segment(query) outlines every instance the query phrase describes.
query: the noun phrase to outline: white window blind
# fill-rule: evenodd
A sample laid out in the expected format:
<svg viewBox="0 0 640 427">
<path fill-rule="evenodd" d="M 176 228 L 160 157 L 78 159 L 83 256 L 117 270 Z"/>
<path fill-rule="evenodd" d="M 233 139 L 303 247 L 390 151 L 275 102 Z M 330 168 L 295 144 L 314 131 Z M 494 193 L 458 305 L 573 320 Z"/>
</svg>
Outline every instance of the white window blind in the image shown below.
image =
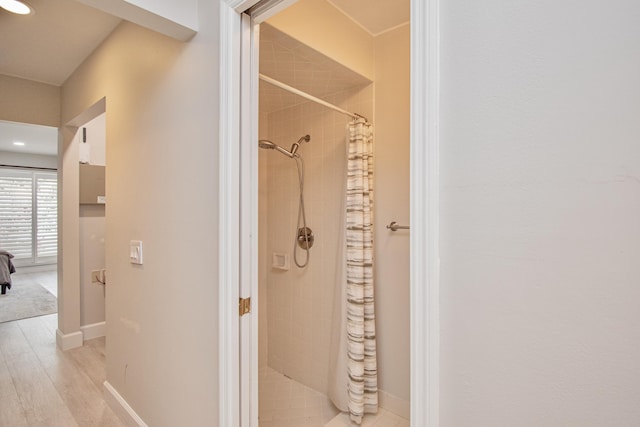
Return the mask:
<svg viewBox="0 0 640 427">
<path fill-rule="evenodd" d="M 33 178 L 30 172 L 0 170 L 0 247 L 12 253 L 18 259 L 32 258 L 33 254 L 32 237 L 33 207 L 32 199 L 33 195 Z"/>
<path fill-rule="evenodd" d="M 55 262 L 57 251 L 57 173 L 25 170 L 0 169 L 0 248 L 6 249 L 14 255 L 18 265 L 25 265 Z"/>
<path fill-rule="evenodd" d="M 36 192 L 35 196 L 36 214 L 36 225 L 35 229 L 36 233 L 36 252 L 35 250 L 36 263 L 40 263 L 52 261 L 51 257 L 56 257 L 57 253 L 57 175 L 49 173 L 35 173 L 35 180 Z"/>
</svg>

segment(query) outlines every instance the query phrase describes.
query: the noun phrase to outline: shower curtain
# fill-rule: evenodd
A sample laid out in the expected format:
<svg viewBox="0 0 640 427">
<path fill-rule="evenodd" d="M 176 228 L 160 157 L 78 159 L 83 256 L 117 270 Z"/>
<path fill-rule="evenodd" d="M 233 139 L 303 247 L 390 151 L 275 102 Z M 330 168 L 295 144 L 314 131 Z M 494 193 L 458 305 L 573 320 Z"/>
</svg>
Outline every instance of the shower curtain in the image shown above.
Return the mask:
<svg viewBox="0 0 640 427">
<path fill-rule="evenodd" d="M 343 208 L 344 223 L 341 247 L 343 251 L 339 265 L 336 284 L 334 311 L 334 332 L 333 336 L 329 394 L 335 405 L 344 412 L 348 411 L 353 422 L 360 424 L 365 413 L 376 413 L 378 407 L 376 348 L 373 277 L 373 232 L 372 228 L 373 186 L 373 158 L 372 154 L 373 138 L 372 125 L 360 118 L 348 124 L 346 189 Z"/>
</svg>

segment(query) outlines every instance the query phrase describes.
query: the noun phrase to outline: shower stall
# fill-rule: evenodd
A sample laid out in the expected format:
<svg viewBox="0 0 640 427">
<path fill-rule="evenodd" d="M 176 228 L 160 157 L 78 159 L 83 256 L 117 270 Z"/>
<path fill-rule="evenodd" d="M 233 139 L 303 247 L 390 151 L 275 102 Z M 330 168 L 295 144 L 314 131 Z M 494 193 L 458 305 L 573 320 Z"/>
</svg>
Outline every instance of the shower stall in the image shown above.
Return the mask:
<svg viewBox="0 0 640 427">
<path fill-rule="evenodd" d="M 336 377 L 348 381 L 353 372 L 336 361 L 336 353 L 346 359 L 354 347 L 341 340 L 348 335 L 344 326 L 348 306 L 345 265 L 347 257 L 347 224 L 348 176 L 353 173 L 351 145 L 354 136 L 350 122 L 365 123 L 374 116 L 374 89 L 372 80 L 291 37 L 268 23 L 262 23 L 260 29 L 259 81 L 258 174 L 258 308 L 259 422 L 261 427 L 287 425 L 324 426 L 333 421 L 339 413 L 334 401 L 345 411 L 344 403 L 335 398 L 335 391 L 346 395 L 348 390 L 364 401 L 364 411 L 377 407 L 378 386 L 374 382 L 375 398 L 369 400 L 371 388 L 360 389 L 336 383 Z M 408 390 L 408 360 L 395 366 L 389 365 L 388 373 L 404 377 L 403 369 L 407 368 L 405 384 Z M 402 266 L 406 257 L 393 259 L 385 264 Z M 352 420 L 363 407 L 351 409 L 351 394 L 348 398 Z M 408 236 L 400 234 L 387 247 L 402 239 L 408 245 Z M 361 280 L 370 280 L 374 274 L 370 269 Z M 375 250 L 369 245 L 364 251 L 371 255 Z M 388 403 L 390 394 L 381 390 L 382 395 Z M 408 325 L 397 336 L 408 335 Z M 387 282 L 387 289 L 397 294 L 398 286 L 394 290 Z M 361 351 L 367 352 L 371 347 L 365 344 Z M 395 346 L 393 353 L 404 354 Z M 387 300 L 396 313 L 395 303 Z M 408 359 L 408 342 L 404 353 Z M 397 324 L 393 318 L 388 325 Z"/>
<path fill-rule="evenodd" d="M 259 134 L 259 289 L 260 296 L 259 345 L 260 387 L 274 381 L 293 381 L 301 387 L 299 394 L 309 396 L 313 408 L 307 407 L 308 417 L 315 418 L 316 425 L 323 425 L 338 413 L 328 399 L 336 288 L 342 231 L 347 157 L 347 125 L 355 116 L 352 112 L 371 117 L 373 112 L 373 89 L 370 81 L 325 57 L 322 62 L 314 61 L 318 54 L 308 47 L 291 39 L 284 41 L 285 35 L 267 24 L 262 24 L 260 49 Z M 269 420 L 278 404 L 292 406 L 286 400 L 296 398 L 273 394 L 260 399 L 260 420 Z M 293 62 L 307 70 L 307 78 L 300 72 L 291 80 L 291 68 Z M 303 97 L 295 91 L 284 91 L 283 87 L 291 86 L 312 97 Z M 314 97 L 321 97 L 323 102 L 313 102 Z M 289 56 L 291 61 L 276 61 Z M 322 81 L 311 76 L 326 76 Z"/>
</svg>

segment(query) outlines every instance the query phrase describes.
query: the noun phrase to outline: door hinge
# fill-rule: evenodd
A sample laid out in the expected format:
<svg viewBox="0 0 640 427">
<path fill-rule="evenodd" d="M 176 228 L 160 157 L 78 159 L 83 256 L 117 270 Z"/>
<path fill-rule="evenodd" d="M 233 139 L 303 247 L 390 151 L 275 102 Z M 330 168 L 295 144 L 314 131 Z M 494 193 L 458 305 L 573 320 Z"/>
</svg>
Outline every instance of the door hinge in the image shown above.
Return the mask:
<svg viewBox="0 0 640 427">
<path fill-rule="evenodd" d="M 246 314 L 251 312 L 251 298 L 249 297 L 247 298 L 239 298 L 239 316 L 242 316 Z"/>
</svg>

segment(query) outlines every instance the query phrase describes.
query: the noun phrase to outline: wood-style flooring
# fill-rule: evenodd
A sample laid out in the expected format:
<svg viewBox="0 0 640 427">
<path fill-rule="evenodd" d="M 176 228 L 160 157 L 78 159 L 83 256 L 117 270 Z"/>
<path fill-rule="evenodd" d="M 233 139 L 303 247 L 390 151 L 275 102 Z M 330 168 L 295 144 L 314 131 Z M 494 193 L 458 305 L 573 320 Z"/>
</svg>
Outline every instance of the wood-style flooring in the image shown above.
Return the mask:
<svg viewBox="0 0 640 427">
<path fill-rule="evenodd" d="M 57 348 L 55 334 L 57 327 L 57 314 L 13 321 L 0 324 L 0 426 L 14 427 L 31 426 L 43 427 L 90 426 L 125 426 L 103 400 L 103 383 L 105 379 L 105 339 L 101 338 L 87 341 L 83 347 L 63 352 Z"/>
</svg>

